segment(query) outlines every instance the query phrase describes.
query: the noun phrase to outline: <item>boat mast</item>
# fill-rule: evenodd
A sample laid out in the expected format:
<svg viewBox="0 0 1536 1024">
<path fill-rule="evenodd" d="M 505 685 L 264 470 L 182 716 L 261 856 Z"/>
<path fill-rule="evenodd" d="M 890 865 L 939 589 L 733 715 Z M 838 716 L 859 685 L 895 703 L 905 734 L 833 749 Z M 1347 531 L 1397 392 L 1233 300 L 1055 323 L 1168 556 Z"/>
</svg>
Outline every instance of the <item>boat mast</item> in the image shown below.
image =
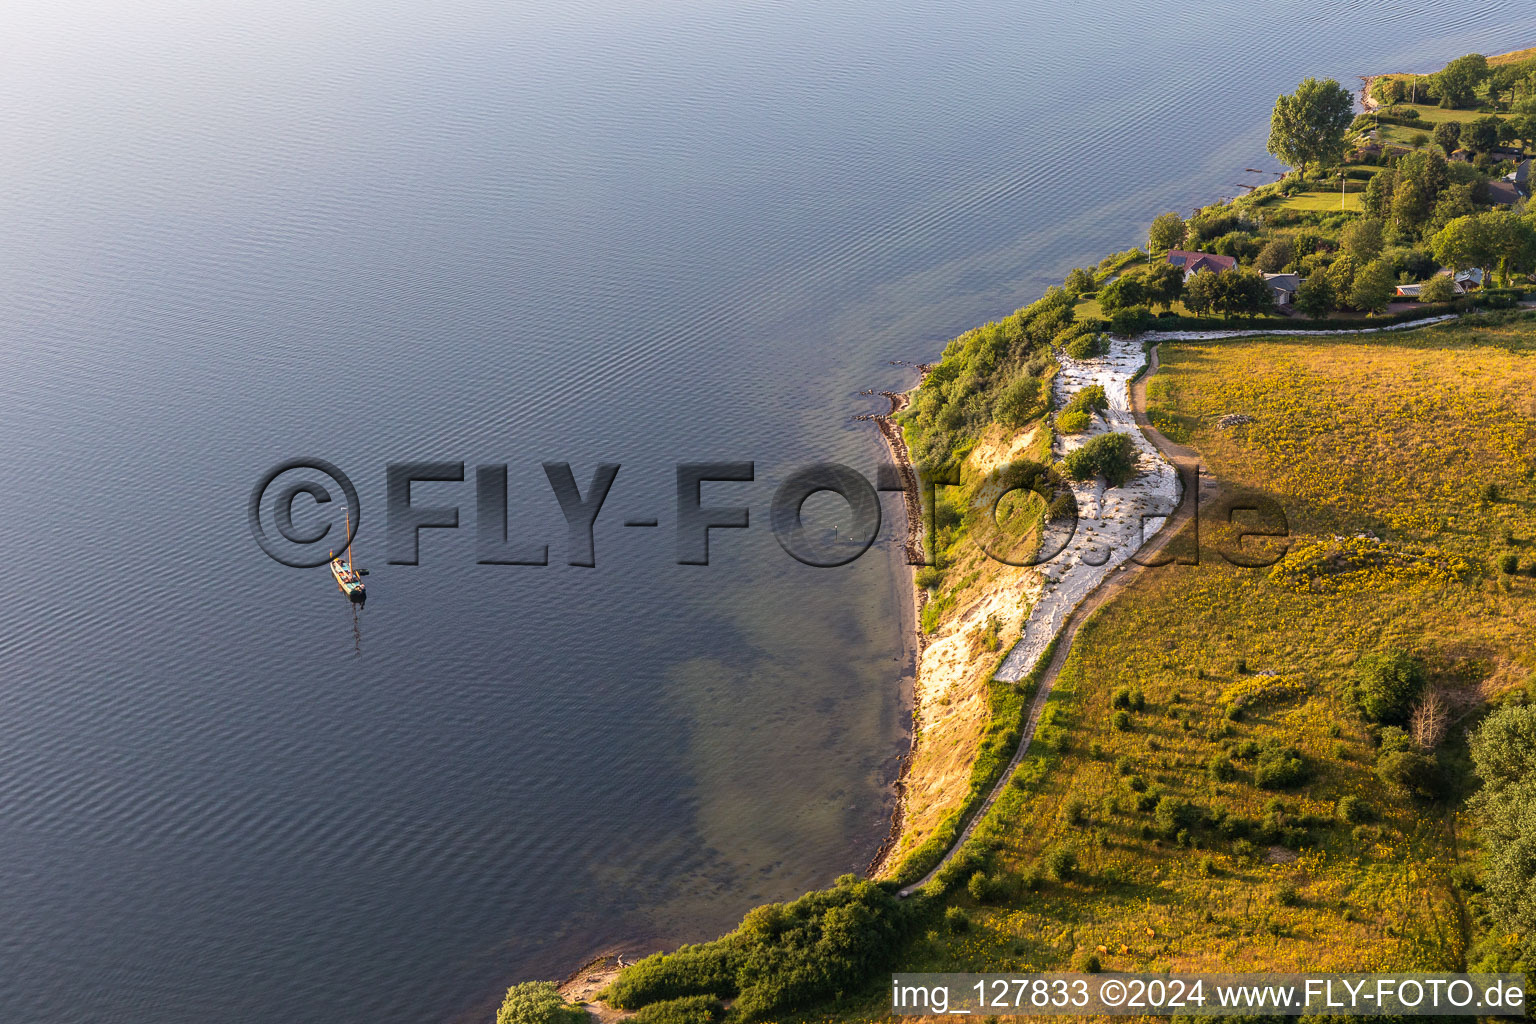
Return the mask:
<svg viewBox="0 0 1536 1024">
<path fill-rule="evenodd" d="M 352 555 L 351 544 L 350 517 L 350 508 L 348 505 L 345 511 L 346 519 L 347 545 L 347 559 L 348 569 L 355 571 Z"/>
</svg>

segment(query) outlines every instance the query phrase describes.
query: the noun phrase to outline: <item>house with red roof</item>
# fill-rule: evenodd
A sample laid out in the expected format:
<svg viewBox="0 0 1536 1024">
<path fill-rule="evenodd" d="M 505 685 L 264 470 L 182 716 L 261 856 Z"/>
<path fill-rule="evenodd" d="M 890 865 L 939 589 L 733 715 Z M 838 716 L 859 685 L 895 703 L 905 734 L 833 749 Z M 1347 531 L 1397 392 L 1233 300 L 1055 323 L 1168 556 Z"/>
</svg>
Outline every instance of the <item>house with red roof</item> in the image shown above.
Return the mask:
<svg viewBox="0 0 1536 1024">
<path fill-rule="evenodd" d="M 1186 280 L 1199 271 L 1206 270 L 1217 273 L 1233 270 L 1237 263 L 1235 257 L 1173 249 L 1167 252 L 1166 262 L 1184 269 Z"/>
</svg>

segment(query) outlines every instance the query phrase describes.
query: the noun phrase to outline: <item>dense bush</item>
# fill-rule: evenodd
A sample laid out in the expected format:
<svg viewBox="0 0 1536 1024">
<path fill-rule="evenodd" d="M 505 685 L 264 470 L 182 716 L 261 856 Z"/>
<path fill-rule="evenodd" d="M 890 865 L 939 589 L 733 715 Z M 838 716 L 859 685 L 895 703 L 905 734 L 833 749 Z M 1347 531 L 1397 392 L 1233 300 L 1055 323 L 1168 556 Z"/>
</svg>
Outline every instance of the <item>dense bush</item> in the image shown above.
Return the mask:
<svg viewBox="0 0 1536 1024">
<path fill-rule="evenodd" d="M 1065 354 L 1076 360 L 1084 360 L 1096 358 L 1105 354 L 1108 350 L 1108 343 L 1101 333 L 1079 335 L 1064 345 Z"/>
<path fill-rule="evenodd" d="M 995 418 L 1006 426 L 1020 427 L 1040 414 L 1043 409 L 1042 394 L 1044 390 L 1042 381 L 1027 374 L 1021 374 L 1003 387 L 998 395 L 994 408 Z"/>
<path fill-rule="evenodd" d="M 1114 488 L 1122 486 L 1135 474 L 1135 455 L 1133 441 L 1125 434 L 1116 432 L 1103 434 L 1089 440 L 1080 448 L 1068 454 L 1063 462 L 1067 472 L 1074 480 L 1087 480 L 1102 474 Z"/>
<path fill-rule="evenodd" d="M 1066 409 L 1057 415 L 1056 422 L 1057 429 L 1063 434 L 1075 434 L 1087 431 L 1091 422 L 1090 414 L 1083 410 Z"/>
<path fill-rule="evenodd" d="M 1369 721 L 1399 723 L 1405 721 L 1425 682 L 1424 668 L 1412 655 L 1401 649 L 1393 648 L 1379 652 L 1373 652 L 1359 658 L 1355 664 L 1354 677 L 1346 695 L 1355 708 Z"/>
<path fill-rule="evenodd" d="M 1207 764 L 1207 773 L 1211 780 L 1219 782 L 1229 781 L 1236 777 L 1237 772 L 1234 764 L 1229 755 L 1219 753 L 1212 755 Z"/>
<path fill-rule="evenodd" d="M 1149 309 L 1143 305 L 1135 305 L 1115 310 L 1110 319 L 1110 329 L 1114 334 L 1124 337 L 1132 336 L 1146 329 L 1153 318 Z"/>
<path fill-rule="evenodd" d="M 587 1015 L 585 1011 L 566 1002 L 553 982 L 531 981 L 512 986 L 507 992 L 496 1017 L 496 1024 L 583 1024 Z"/>
<path fill-rule="evenodd" d="M 648 956 L 625 969 L 605 992 L 605 1000 L 619 1009 L 636 1009 L 649 1003 L 696 995 L 734 996 L 737 991 L 736 976 L 740 960 L 738 951 L 728 938 L 709 943 L 683 946 L 673 953 Z"/>
<path fill-rule="evenodd" d="M 973 873 L 966 887 L 968 894 L 979 903 L 990 903 L 1002 901 L 1010 894 L 1006 876 L 1001 874 L 989 875 L 981 871 Z"/>
<path fill-rule="evenodd" d="M 637 1011 L 632 1019 L 633 1024 L 714 1024 L 724 1016 L 724 1008 L 720 1000 L 712 996 L 692 996 L 649 1004 Z"/>
<path fill-rule="evenodd" d="M 1154 811 L 1154 824 L 1167 835 L 1173 835 L 1179 831 L 1193 827 L 1199 821 L 1200 813 L 1197 807 L 1181 799 L 1171 796 L 1164 796 L 1159 799 Z"/>
<path fill-rule="evenodd" d="M 1077 391 L 1057 416 L 1057 428 L 1064 433 L 1080 433 L 1088 429 L 1094 412 L 1102 412 L 1108 409 L 1107 396 L 1102 385 L 1092 385 Z"/>
<path fill-rule="evenodd" d="M 1075 853 L 1070 847 L 1059 846 L 1052 849 L 1046 856 L 1044 860 L 1046 870 L 1050 877 L 1059 882 L 1070 881 L 1077 873 L 1077 858 Z"/>
<path fill-rule="evenodd" d="M 624 971 L 606 993 L 607 1000 L 618 1008 L 629 1009 L 686 996 L 736 997 L 735 1009 L 744 1020 L 797 1007 L 861 986 L 874 972 L 887 969 L 908 924 L 903 907 L 886 888 L 850 875 L 842 877 L 834 888 L 812 892 L 790 903 L 761 906 L 748 913 L 737 931 L 715 942 L 648 957 Z"/>
<path fill-rule="evenodd" d="M 1356 824 L 1368 821 L 1371 816 L 1370 806 L 1354 795 L 1346 795 L 1339 800 L 1336 806 L 1336 813 L 1339 819 L 1347 823 Z"/>
<path fill-rule="evenodd" d="M 1400 793 L 1428 800 L 1434 798 L 1439 792 L 1438 765 L 1433 757 L 1421 751 L 1406 748 L 1379 751 L 1375 765 L 1375 772 L 1379 779 L 1391 789 Z"/>
<path fill-rule="evenodd" d="M 1048 346 L 1073 324 L 1072 296 L 1060 288 L 1052 288 L 1044 297 L 1007 317 L 962 334 L 947 345 L 940 360 L 913 395 L 912 405 L 901 416 L 915 463 L 936 470 L 951 464 L 995 418 L 1016 426 L 1044 413 L 1044 381 L 1056 368 Z"/>
<path fill-rule="evenodd" d="M 1069 295 L 1075 298 L 1093 292 L 1097 285 L 1096 277 L 1093 272 L 1084 268 L 1075 268 L 1067 274 L 1062 286 L 1064 291 Z"/>
<path fill-rule="evenodd" d="M 1296 786 L 1305 781 L 1309 774 L 1305 761 L 1299 751 L 1272 740 L 1261 748 L 1253 770 L 1254 784 L 1267 789 L 1284 789 Z"/>
</svg>

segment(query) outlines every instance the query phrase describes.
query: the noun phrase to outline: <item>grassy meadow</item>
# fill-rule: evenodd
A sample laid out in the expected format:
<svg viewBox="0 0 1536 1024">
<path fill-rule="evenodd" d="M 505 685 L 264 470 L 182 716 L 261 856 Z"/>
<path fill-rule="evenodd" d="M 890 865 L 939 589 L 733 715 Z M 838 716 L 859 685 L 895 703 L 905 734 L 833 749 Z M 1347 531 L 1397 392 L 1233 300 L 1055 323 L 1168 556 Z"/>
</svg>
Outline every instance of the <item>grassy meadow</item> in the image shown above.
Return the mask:
<svg viewBox="0 0 1536 1024">
<path fill-rule="evenodd" d="M 1291 534 L 1287 556 L 1271 567 L 1242 568 L 1221 557 L 1234 540 L 1218 523 L 1220 508 L 1203 513 L 1199 563 L 1148 571 L 1085 626 L 1051 700 L 1046 725 L 990 824 L 995 852 L 977 864 L 986 885 L 956 884 L 900 960 L 901 969 L 998 971 L 1093 968 L 1128 971 L 1460 969 L 1479 934 L 1475 889 L 1476 839 L 1461 802 L 1472 786 L 1463 737 L 1491 695 L 1523 686 L 1536 658 L 1536 582 L 1528 574 L 1536 539 L 1536 321 L 1505 315 L 1488 321 L 1358 339 L 1251 339 L 1163 344 L 1150 398 L 1156 420 L 1171 436 L 1195 445 L 1227 494 L 1268 496 L 1284 508 Z M 1414 650 L 1451 703 L 1452 721 L 1439 742 L 1450 789 L 1429 801 L 1391 791 L 1374 775 L 1375 740 L 1343 695 L 1358 656 L 1392 643 Z M 873 994 L 811 1019 L 884 1019 L 884 994 Z M 1272 749 L 1301 762 L 1293 777 L 1258 785 Z M 1250 538 L 1239 545 L 1250 554 L 1277 541 Z M 1063 851 L 1071 851 L 1077 870 L 1056 873 Z M 1498 567 L 1509 552 L 1521 560 L 1518 574 Z M 1235 414 L 1252 420 L 1224 428 L 1217 421 Z"/>
</svg>

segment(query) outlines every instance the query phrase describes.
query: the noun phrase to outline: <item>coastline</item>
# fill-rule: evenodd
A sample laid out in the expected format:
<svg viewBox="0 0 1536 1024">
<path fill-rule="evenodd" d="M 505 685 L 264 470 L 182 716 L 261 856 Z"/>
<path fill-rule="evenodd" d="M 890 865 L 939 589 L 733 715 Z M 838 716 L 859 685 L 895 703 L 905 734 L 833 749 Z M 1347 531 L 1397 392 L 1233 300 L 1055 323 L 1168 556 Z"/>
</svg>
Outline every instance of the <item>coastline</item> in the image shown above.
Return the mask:
<svg viewBox="0 0 1536 1024">
<path fill-rule="evenodd" d="M 901 838 L 905 821 L 906 791 L 920 737 L 916 715 L 918 678 L 927 639 L 921 627 L 921 616 L 928 594 L 915 583 L 916 566 L 924 561 L 922 511 L 915 468 L 896 416 L 911 403 L 911 391 L 921 386 L 934 364 L 917 364 L 918 378 L 909 390 L 879 392 L 891 403 L 888 412 L 872 417 L 891 458 L 902 487 L 906 532 L 903 544 L 903 580 L 905 587 L 903 632 L 910 628 L 912 641 L 913 691 L 903 697 L 903 712 L 908 718 L 909 744 L 901 759 L 897 776 L 893 783 L 896 800 L 887 835 L 865 869 L 865 877 L 876 878 L 886 867 Z"/>
<path fill-rule="evenodd" d="M 1139 462 L 1150 454 L 1159 475 L 1166 469 L 1174 478 L 1171 500 L 1172 512 L 1159 516 L 1138 508 L 1137 526 L 1152 518 L 1140 542 L 1117 556 L 1125 539 L 1108 530 L 1099 532 L 1100 551 L 1108 550 L 1107 563 L 1085 563 L 1104 570 L 1081 590 L 1070 595 L 1061 611 L 1026 645 L 1027 626 L 1035 623 L 1037 608 L 1060 581 L 1042 572 L 1045 592 L 1036 595 L 1025 615 L 1026 628 L 1007 642 L 997 676 L 1011 681 L 1026 678 L 1045 655 L 1050 661 L 1030 702 L 1024 730 L 1005 771 L 940 859 L 917 883 L 902 887 L 903 896 L 919 888 L 947 863 L 983 820 L 1027 751 L 1056 674 L 1064 666 L 1079 626 L 1122 592 L 1139 573 L 1131 555 L 1159 553 L 1181 533 L 1189 517 L 1180 471 L 1198 468 L 1198 452 L 1165 438 L 1146 418 L 1146 382 L 1159 368 L 1157 350 L 1160 342 L 1265 336 L 1344 336 L 1413 329 L 1458 318 L 1454 313 L 1385 326 L 1332 330 L 1230 330 L 1150 332 L 1114 341 L 1110 357 L 1078 362 L 1062 357 L 1062 366 L 1089 369 L 1075 387 L 1107 382 L 1092 376 L 1093 364 L 1123 363 L 1127 344 L 1142 349 L 1142 361 L 1128 377 L 1120 378 L 1121 365 L 1115 365 L 1115 389 L 1125 395 L 1102 427 L 1071 439 L 1075 444 L 1052 446 L 1056 458 L 1090 437 L 1110 431 L 1126 433 L 1138 442 Z M 886 413 L 854 417 L 874 421 L 901 484 L 907 532 L 902 544 L 910 603 L 903 602 L 903 632 L 910 627 L 915 655 L 914 690 L 905 712 L 911 715 L 908 746 L 893 784 L 897 798 L 887 836 L 864 872 L 873 879 L 890 870 L 908 823 L 907 794 L 924 729 L 921 717 L 923 654 L 936 639 L 925 633 L 920 622 L 929 594 L 915 582 L 916 568 L 924 563 L 924 521 L 915 467 L 896 417 L 911 404 L 913 393 L 937 364 L 913 364 L 919 377 L 907 391 L 878 391 L 890 404 Z M 591 998 L 618 975 L 623 958 L 610 951 L 625 948 L 620 943 L 589 959 L 559 986 L 563 995 L 606 1024 L 633 1016 Z M 1414 72 L 1382 72 L 1360 76 L 1359 107 L 1369 113 L 1380 107 L 1370 95 L 1372 84 L 1382 78 Z M 1196 476 L 1199 501 L 1207 501 L 1219 492 L 1219 483 L 1204 472 Z M 1102 486 L 1089 496 L 1093 508 L 1107 516 Z M 1071 389 L 1057 393 L 1058 400 L 1071 395 Z M 1058 377 L 1053 390 L 1068 383 Z"/>
</svg>

